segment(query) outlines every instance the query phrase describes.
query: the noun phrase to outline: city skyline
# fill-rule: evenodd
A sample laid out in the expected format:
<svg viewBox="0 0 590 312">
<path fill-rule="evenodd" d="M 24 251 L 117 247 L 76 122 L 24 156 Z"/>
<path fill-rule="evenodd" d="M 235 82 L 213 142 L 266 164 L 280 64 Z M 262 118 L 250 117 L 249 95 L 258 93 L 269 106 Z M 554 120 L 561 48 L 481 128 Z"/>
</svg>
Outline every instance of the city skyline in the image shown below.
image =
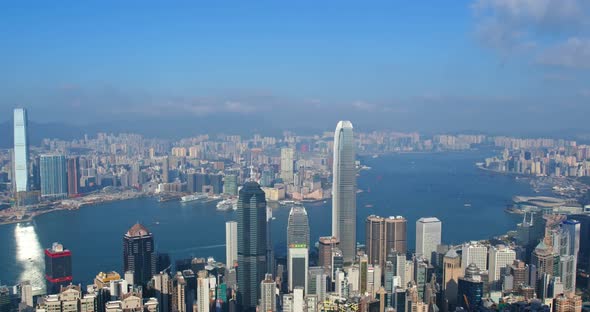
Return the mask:
<svg viewBox="0 0 590 312">
<path fill-rule="evenodd" d="M 122 2 L 106 0 L 94 3 L 0 3 L 0 40 L 3 44 L 0 80 L 0 247 L 0 312 L 502 312 L 509 311 L 582 312 L 590 308 L 590 89 L 590 0 L 460 0 L 449 2 L 402 1 L 276 2 Z"/>
</svg>

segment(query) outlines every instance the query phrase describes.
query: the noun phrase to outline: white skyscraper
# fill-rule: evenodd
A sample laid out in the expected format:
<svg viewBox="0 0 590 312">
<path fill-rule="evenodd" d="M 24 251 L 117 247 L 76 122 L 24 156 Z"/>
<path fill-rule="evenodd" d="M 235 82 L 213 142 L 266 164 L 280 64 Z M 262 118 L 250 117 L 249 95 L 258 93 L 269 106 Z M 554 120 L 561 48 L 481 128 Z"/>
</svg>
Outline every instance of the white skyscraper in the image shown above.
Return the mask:
<svg viewBox="0 0 590 312">
<path fill-rule="evenodd" d="M 466 268 L 472 263 L 476 264 L 476 266 L 482 270 L 486 270 L 487 268 L 488 250 L 487 246 L 483 245 L 475 241 L 463 244 L 462 249 L 462 263 L 463 273 L 465 273 Z M 512 264 L 512 260 L 511 262 L 508 264 Z"/>
<path fill-rule="evenodd" d="M 26 109 L 22 108 L 14 109 L 14 169 L 15 187 L 17 192 L 24 192 L 29 191 L 28 172 L 29 151 L 28 132 L 28 118 Z"/>
<path fill-rule="evenodd" d="M 293 312 L 303 312 L 305 307 L 304 302 L 305 304 L 304 295 L 304 289 L 300 287 L 298 287 L 293 290 L 293 303 L 292 308 L 293 306 Z"/>
<path fill-rule="evenodd" d="M 261 292 L 260 307 L 259 311 L 264 312 L 277 312 L 276 301 L 276 283 L 272 277 L 272 274 L 266 274 L 264 279 L 261 283 Z"/>
<path fill-rule="evenodd" d="M 234 267 L 234 262 L 237 261 L 237 222 L 233 221 L 227 221 L 226 224 L 226 264 L 228 268 Z"/>
<path fill-rule="evenodd" d="M 432 264 L 432 254 L 437 250 L 437 246 L 441 244 L 441 240 L 442 224 L 438 218 L 434 217 L 419 218 L 416 223 L 416 255 L 421 256 L 428 260 Z"/>
<path fill-rule="evenodd" d="M 280 176 L 285 183 L 292 183 L 294 176 L 293 164 L 294 158 L 294 153 L 293 148 L 287 147 L 281 148 L 281 172 Z"/>
<path fill-rule="evenodd" d="M 197 284 L 197 302 L 198 312 L 210 312 L 210 280 L 208 276 L 208 272 L 204 270 L 198 273 Z"/>
<path fill-rule="evenodd" d="M 309 251 L 307 247 L 299 247 L 288 247 L 288 278 L 289 290 L 292 291 L 298 287 L 307 290 L 308 284 L 308 274 L 307 274 L 309 266 Z"/>
<path fill-rule="evenodd" d="M 405 289 L 406 285 L 410 281 L 406 280 L 406 266 L 407 262 L 406 255 L 401 253 L 396 253 L 393 259 L 394 272 L 394 276 L 398 276 L 400 280 L 400 284 L 399 286 Z"/>
<path fill-rule="evenodd" d="M 501 269 L 508 265 L 512 265 L 516 258 L 516 254 L 514 250 L 510 249 L 503 245 L 499 245 L 490 247 L 489 252 L 489 278 L 490 282 L 499 281 L 501 276 Z"/>
<path fill-rule="evenodd" d="M 356 181 L 355 152 L 353 132 L 353 127 L 351 121 L 340 121 L 336 127 L 334 139 L 333 167 L 332 206 L 332 236 L 336 237 L 339 241 L 345 263 L 351 263 L 355 261 L 356 247 Z"/>
</svg>

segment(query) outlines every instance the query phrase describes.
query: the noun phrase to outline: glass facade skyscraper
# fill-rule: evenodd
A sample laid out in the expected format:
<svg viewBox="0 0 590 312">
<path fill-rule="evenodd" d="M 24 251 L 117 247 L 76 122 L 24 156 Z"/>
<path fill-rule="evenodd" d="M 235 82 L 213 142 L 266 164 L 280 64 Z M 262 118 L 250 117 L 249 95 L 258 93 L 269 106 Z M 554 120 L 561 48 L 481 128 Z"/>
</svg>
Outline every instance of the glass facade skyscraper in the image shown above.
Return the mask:
<svg viewBox="0 0 590 312">
<path fill-rule="evenodd" d="M 255 311 L 260 291 L 260 282 L 264 279 L 267 267 L 266 264 L 267 234 L 266 205 L 265 195 L 259 184 L 253 181 L 247 181 L 239 192 L 238 208 L 237 211 L 238 233 L 238 299 L 242 307 L 243 311 Z"/>
<path fill-rule="evenodd" d="M 52 294 L 59 293 L 60 287 L 69 285 L 72 281 L 72 259 L 71 252 L 58 243 L 53 243 L 52 247 L 45 250 L 45 267 L 46 289 L 48 294 Z"/>
<path fill-rule="evenodd" d="M 332 235 L 339 240 L 345 263 L 351 263 L 355 260 L 356 248 L 356 180 L 355 153 L 353 133 L 353 127 L 351 121 L 340 121 L 337 125 L 334 138 L 333 169 L 332 202 Z"/>
<path fill-rule="evenodd" d="M 309 239 L 310 234 L 309 223 L 306 209 L 302 206 L 295 206 L 291 208 L 289 215 L 287 229 L 287 243 L 290 248 L 294 245 L 301 245 L 301 247 L 309 247 Z"/>
<path fill-rule="evenodd" d="M 14 169 L 15 187 L 17 192 L 24 192 L 29 191 L 28 172 L 29 153 L 28 130 L 28 122 L 27 111 L 23 108 L 14 109 Z"/>
<path fill-rule="evenodd" d="M 293 290 L 297 287 L 302 287 L 307 290 L 307 272 L 309 264 L 309 223 L 307 213 L 303 206 L 295 206 L 291 208 L 289 215 L 287 230 L 288 258 L 289 290 Z"/>
<path fill-rule="evenodd" d="M 126 232 L 123 238 L 123 272 L 133 271 L 133 280 L 136 285 L 141 285 L 145 287 L 152 277 L 152 276 L 156 274 L 156 254 L 154 248 L 154 242 L 152 233 L 142 225 L 137 223 Z"/>
<path fill-rule="evenodd" d="M 466 268 L 465 276 L 458 279 L 458 286 L 457 305 L 469 311 L 479 311 L 482 303 L 483 293 L 484 295 L 483 284 L 484 284 L 479 273 L 479 268 L 473 263 Z"/>
<path fill-rule="evenodd" d="M 223 180 L 223 184 L 224 194 L 234 196 L 238 195 L 238 184 L 237 175 L 235 174 L 228 174 L 224 176 Z"/>
<path fill-rule="evenodd" d="M 45 198 L 58 199 L 67 197 L 68 191 L 68 186 L 66 164 L 66 158 L 62 155 L 41 155 L 40 160 L 41 196 Z"/>
</svg>

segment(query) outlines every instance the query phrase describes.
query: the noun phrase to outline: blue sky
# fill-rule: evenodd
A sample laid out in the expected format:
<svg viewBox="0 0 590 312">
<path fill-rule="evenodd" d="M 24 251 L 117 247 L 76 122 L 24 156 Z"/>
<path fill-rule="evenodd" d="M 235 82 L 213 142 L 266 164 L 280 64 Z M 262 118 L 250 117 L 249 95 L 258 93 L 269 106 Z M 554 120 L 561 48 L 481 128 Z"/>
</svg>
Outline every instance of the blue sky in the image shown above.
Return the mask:
<svg viewBox="0 0 590 312">
<path fill-rule="evenodd" d="M 313 121 L 330 123 L 340 118 L 358 119 L 358 123 L 407 130 L 476 130 L 493 131 L 498 124 L 522 123 L 519 129 L 543 130 L 549 120 L 557 131 L 562 127 L 590 130 L 582 116 L 590 111 L 590 6 L 583 0 L 476 0 L 470 1 L 199 1 L 175 2 L 122 1 L 5 2 L 0 4 L 0 69 L 0 121 L 10 119 L 10 110 L 16 106 L 29 107 L 31 119 L 41 122 L 60 121 L 83 123 L 149 118 L 204 117 L 216 114 L 263 114 L 270 119 L 286 113 L 303 118 L 313 115 L 330 115 Z"/>
</svg>

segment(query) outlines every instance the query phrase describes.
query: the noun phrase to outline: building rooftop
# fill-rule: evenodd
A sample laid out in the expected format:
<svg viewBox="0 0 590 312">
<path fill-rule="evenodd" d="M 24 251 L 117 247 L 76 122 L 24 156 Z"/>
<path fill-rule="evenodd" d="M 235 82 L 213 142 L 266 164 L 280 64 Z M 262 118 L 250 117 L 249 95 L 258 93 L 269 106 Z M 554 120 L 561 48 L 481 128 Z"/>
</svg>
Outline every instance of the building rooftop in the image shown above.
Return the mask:
<svg viewBox="0 0 590 312">
<path fill-rule="evenodd" d="M 423 217 L 418 220 L 418 222 L 425 223 L 433 223 L 440 222 L 440 220 L 438 218 L 434 217 Z"/>
<path fill-rule="evenodd" d="M 126 234 L 126 236 L 131 237 L 137 237 L 146 236 L 151 234 L 147 228 L 141 224 L 139 223 L 137 223 L 131 227 Z"/>
<path fill-rule="evenodd" d="M 340 128 L 346 128 L 353 129 L 353 125 L 352 125 L 351 121 L 345 120 L 343 121 L 339 121 L 337 125 L 337 129 Z"/>
<path fill-rule="evenodd" d="M 459 256 L 456 251 L 455 249 L 451 248 L 445 255 L 445 257 L 450 258 L 455 258 L 459 257 Z"/>
</svg>

